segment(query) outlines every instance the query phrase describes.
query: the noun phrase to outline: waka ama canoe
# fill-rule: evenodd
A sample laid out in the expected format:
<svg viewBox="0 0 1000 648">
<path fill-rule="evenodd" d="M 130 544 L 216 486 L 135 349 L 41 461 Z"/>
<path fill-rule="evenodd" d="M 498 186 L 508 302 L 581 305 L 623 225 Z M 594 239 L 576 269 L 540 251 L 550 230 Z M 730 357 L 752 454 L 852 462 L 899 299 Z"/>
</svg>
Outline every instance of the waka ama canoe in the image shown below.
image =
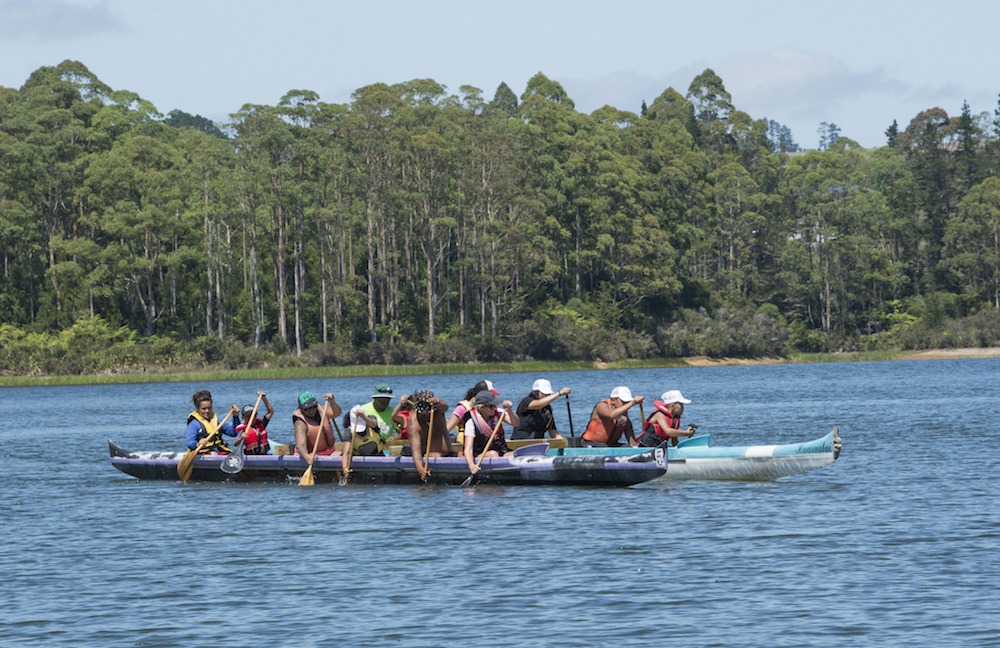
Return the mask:
<svg viewBox="0 0 1000 648">
<path fill-rule="evenodd" d="M 668 450 L 669 470 L 656 481 L 703 480 L 742 481 L 766 481 L 803 473 L 821 468 L 832 463 L 839 457 L 841 450 L 839 427 L 835 427 L 832 432 L 816 440 L 796 444 L 729 447 L 709 447 L 710 435 L 695 436 L 684 440 Z M 629 456 L 645 451 L 639 448 L 568 448 L 547 451 L 549 455 L 574 457 L 594 455 Z"/>
<path fill-rule="evenodd" d="M 540 443 L 518 448 L 511 457 L 487 458 L 482 463 L 477 483 L 507 485 L 558 485 L 623 487 L 650 481 L 665 474 L 667 466 L 664 450 L 660 448 L 620 455 L 596 454 L 573 456 L 547 456 L 548 443 Z M 299 480 L 308 464 L 297 455 L 246 455 L 243 471 L 229 475 L 220 469 L 225 455 L 202 455 L 195 458 L 191 479 L 201 481 L 276 481 Z M 145 480 L 179 480 L 177 467 L 185 452 L 130 452 L 108 440 L 112 465 L 126 474 Z M 420 484 L 421 480 L 410 457 L 378 456 L 354 456 L 351 461 L 351 483 L 402 484 Z M 470 476 L 465 458 L 459 457 L 429 458 L 429 484 L 459 485 Z M 339 481 L 342 458 L 322 456 L 314 462 L 313 475 L 317 483 Z"/>
</svg>

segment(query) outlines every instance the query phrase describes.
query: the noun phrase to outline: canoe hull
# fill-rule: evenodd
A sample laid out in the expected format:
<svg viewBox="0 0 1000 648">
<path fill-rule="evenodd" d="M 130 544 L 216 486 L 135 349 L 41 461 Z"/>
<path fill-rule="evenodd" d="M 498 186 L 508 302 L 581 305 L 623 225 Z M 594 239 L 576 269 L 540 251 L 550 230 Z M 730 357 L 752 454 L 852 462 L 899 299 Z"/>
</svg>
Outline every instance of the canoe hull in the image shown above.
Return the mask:
<svg viewBox="0 0 1000 648">
<path fill-rule="evenodd" d="M 831 464 L 839 457 L 841 446 L 838 426 L 833 431 L 821 438 L 803 443 L 767 446 L 715 447 L 697 443 L 668 448 L 669 471 L 655 481 L 677 481 L 700 480 L 725 481 L 768 481 L 812 471 Z M 642 451 L 634 448 L 568 448 L 549 452 L 560 452 L 565 456 L 575 456 L 581 454 L 609 453 L 614 456 L 632 454 Z"/>
<path fill-rule="evenodd" d="M 625 487 L 653 480 L 667 472 L 663 450 L 625 456 L 598 455 L 557 457 L 545 455 L 548 445 L 543 443 L 518 449 L 513 457 L 484 459 L 478 484 L 513 485 L 553 485 Z M 275 481 L 297 481 L 308 467 L 301 457 L 293 455 L 246 456 L 243 471 L 229 475 L 220 469 L 225 456 L 217 455 L 202 455 L 195 459 L 191 480 L 216 482 Z M 127 474 L 142 480 L 179 480 L 177 466 L 184 453 L 150 452 L 130 452 L 109 441 L 112 465 Z M 388 484 L 423 484 L 410 457 L 379 456 L 370 457 L 353 457 L 351 463 L 351 483 Z M 430 475 L 427 484 L 459 485 L 471 475 L 463 457 L 429 459 Z M 339 482 L 341 471 L 341 457 L 317 457 L 313 467 L 313 476 L 317 483 Z"/>
</svg>

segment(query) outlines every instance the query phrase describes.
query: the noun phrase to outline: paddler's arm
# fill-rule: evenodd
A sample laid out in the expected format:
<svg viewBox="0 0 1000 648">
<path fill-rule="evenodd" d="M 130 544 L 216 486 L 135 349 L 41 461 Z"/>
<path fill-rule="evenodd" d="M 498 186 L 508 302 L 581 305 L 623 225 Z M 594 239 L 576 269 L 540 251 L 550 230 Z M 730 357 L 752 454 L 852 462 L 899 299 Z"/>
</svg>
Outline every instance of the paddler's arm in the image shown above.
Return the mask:
<svg viewBox="0 0 1000 648">
<path fill-rule="evenodd" d="M 644 402 L 644 396 L 635 396 L 634 400 L 623 403 L 619 408 L 611 410 L 609 406 L 602 402 L 598 406 L 599 413 L 602 406 L 606 409 L 610 411 L 609 418 L 617 419 L 626 414 L 629 409 L 635 404 Z"/>
<path fill-rule="evenodd" d="M 189 450 L 196 450 L 205 445 L 197 440 L 197 436 L 201 429 L 201 425 L 197 420 L 193 420 L 187 425 L 186 432 L 186 443 Z"/>
<path fill-rule="evenodd" d="M 274 411 L 273 407 L 267 398 L 265 393 L 262 391 L 258 391 L 258 395 L 261 397 L 262 401 L 266 407 L 266 414 L 261 418 L 265 421 L 269 421 L 273 417 Z"/>
<path fill-rule="evenodd" d="M 503 417 L 506 422 L 515 427 L 519 424 L 519 418 L 516 413 L 512 409 L 512 402 L 506 399 L 502 404 L 504 411 Z"/>
<path fill-rule="evenodd" d="M 340 416 L 342 412 L 340 405 L 335 401 L 334 394 L 328 392 L 325 396 L 325 400 L 329 409 L 325 411 L 329 412 L 330 418 L 336 418 Z"/>
<path fill-rule="evenodd" d="M 564 387 L 557 392 L 531 401 L 528 405 L 526 409 L 537 410 L 542 409 L 552 403 L 560 397 L 571 393 L 571 389 Z"/>
<path fill-rule="evenodd" d="M 417 414 L 413 413 L 410 418 L 408 431 L 408 435 L 411 449 L 412 458 L 415 468 L 423 480 L 426 476 L 423 464 L 423 455 L 420 434 L 420 425 Z"/>
<path fill-rule="evenodd" d="M 240 411 L 239 407 L 236 405 L 232 405 L 230 411 L 230 415 L 227 420 L 222 423 L 219 427 L 220 433 L 235 437 L 237 434 L 235 430 L 236 421 L 239 421 Z"/>
<path fill-rule="evenodd" d="M 400 413 L 403 407 L 409 398 L 409 395 L 403 395 L 391 414 L 391 421 L 398 426 L 402 427 L 406 422 L 406 420 Z"/>
<path fill-rule="evenodd" d="M 351 457 L 353 453 L 353 435 L 342 443 L 342 447 L 341 458 L 342 470 L 345 476 L 345 477 L 351 473 L 349 466 L 349 457 Z"/>
<path fill-rule="evenodd" d="M 464 444 L 463 455 L 467 463 L 472 474 L 476 474 L 480 468 L 475 464 L 473 450 L 474 452 L 475 422 L 470 418 L 466 425 L 464 436 Z"/>
<path fill-rule="evenodd" d="M 300 419 L 294 419 L 294 428 L 295 446 L 300 456 L 311 466 L 314 458 L 308 446 L 308 437 L 307 433 L 308 429 L 304 421 Z"/>
</svg>

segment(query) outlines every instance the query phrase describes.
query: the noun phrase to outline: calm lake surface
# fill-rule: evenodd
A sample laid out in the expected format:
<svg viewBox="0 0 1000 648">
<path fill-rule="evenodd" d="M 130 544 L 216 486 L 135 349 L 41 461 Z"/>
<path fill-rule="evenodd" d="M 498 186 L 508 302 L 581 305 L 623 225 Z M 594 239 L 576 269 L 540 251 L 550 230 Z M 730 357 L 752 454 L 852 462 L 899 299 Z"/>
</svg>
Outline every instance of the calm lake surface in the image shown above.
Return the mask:
<svg viewBox="0 0 1000 648">
<path fill-rule="evenodd" d="M 299 391 L 333 392 L 342 406 L 368 401 L 377 378 L 0 389 L 2 456 L 0 463 L 0 646 L 464 646 L 917 646 L 1000 646 L 1000 505 L 998 435 L 1000 416 L 1000 358 L 575 372 L 389 378 L 397 396 L 427 387 L 453 405 L 478 379 L 491 378 L 503 396 L 517 403 L 538 376 L 572 389 L 574 431 L 579 436 L 595 402 L 621 383 L 652 400 L 671 388 L 691 399 L 683 418 L 712 436 L 712 445 L 781 444 L 815 439 L 839 424 L 844 446 L 840 460 L 819 471 L 767 483 L 682 482 L 619 489 L 529 487 L 485 488 L 266 485 L 141 482 L 120 473 L 109 463 L 108 438 L 132 450 L 180 450 L 192 392 L 210 388 L 217 411 L 252 401 L 261 388 L 277 408 L 270 435 L 277 442 L 291 442 L 290 414 Z M 565 398 L 553 405 L 559 427 L 568 432 Z"/>
</svg>

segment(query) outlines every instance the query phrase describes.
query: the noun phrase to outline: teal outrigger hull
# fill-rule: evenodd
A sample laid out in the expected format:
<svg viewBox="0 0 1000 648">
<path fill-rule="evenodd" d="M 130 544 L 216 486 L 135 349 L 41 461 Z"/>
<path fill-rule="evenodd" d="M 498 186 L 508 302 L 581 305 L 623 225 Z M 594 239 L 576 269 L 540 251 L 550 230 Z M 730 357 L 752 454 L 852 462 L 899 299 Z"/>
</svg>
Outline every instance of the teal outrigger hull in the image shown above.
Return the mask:
<svg viewBox="0 0 1000 648">
<path fill-rule="evenodd" d="M 733 481 L 767 481 L 812 471 L 833 463 L 840 456 L 841 446 L 839 427 L 835 427 L 830 433 L 816 440 L 794 444 L 747 446 L 738 447 L 734 446 L 710 447 L 708 435 L 693 437 L 668 450 L 669 470 L 655 481 L 710 480 Z M 571 448 L 551 449 L 546 454 L 562 456 L 595 455 L 626 455 L 641 452 L 642 448 Z"/>
</svg>

